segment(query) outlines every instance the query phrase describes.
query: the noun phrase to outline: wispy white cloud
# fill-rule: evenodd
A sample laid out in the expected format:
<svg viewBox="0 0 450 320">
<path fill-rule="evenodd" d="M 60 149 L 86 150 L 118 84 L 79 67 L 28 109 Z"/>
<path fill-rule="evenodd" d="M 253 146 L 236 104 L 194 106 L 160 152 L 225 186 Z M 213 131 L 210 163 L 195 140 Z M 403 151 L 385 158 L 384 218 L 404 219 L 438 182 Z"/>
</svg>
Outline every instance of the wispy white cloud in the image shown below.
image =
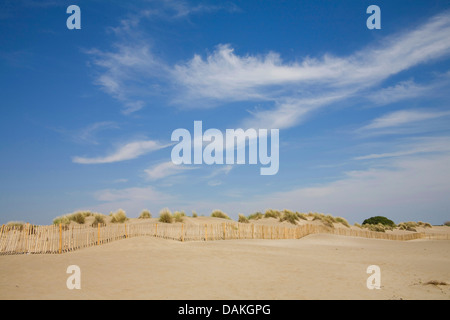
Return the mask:
<svg viewBox="0 0 450 320">
<path fill-rule="evenodd" d="M 389 104 L 394 103 L 401 100 L 409 99 L 413 99 L 417 97 L 421 96 L 425 94 L 431 90 L 433 86 L 417 84 L 412 80 L 408 80 L 406 81 L 402 81 L 393 86 L 388 87 L 380 90 L 369 95 L 369 99 L 377 106 Z M 433 85 L 437 85 L 436 83 Z"/>
<path fill-rule="evenodd" d="M 138 111 L 145 107 L 147 98 L 160 93 L 150 90 L 154 88 L 161 88 L 157 83 L 168 82 L 167 76 L 171 71 L 171 67 L 151 51 L 153 41 L 142 26 L 143 22 L 158 19 L 169 21 L 177 21 L 188 18 L 194 15 L 206 14 L 218 11 L 238 12 L 239 8 L 231 3 L 220 4 L 202 3 L 193 4 L 183 0 L 165 0 L 163 1 L 147 1 L 146 7 L 138 12 L 128 14 L 126 18 L 122 19 L 117 26 L 107 28 L 110 32 L 114 33 L 117 37 L 112 49 L 106 50 L 93 49 L 84 51 L 91 57 L 91 64 L 97 68 L 96 84 L 113 97 L 123 104 L 122 114 L 128 115 Z"/>
<path fill-rule="evenodd" d="M 125 114 L 130 114 L 142 109 L 145 105 L 143 97 L 150 97 L 153 93 L 149 91 L 156 78 L 163 77 L 166 66 L 162 61 L 159 61 L 151 51 L 150 46 L 146 43 L 138 42 L 133 44 L 116 44 L 114 51 L 101 51 L 97 49 L 86 50 L 86 53 L 92 58 L 91 63 L 101 70 L 96 77 L 96 84 L 100 86 L 104 91 L 122 103 L 123 107 L 122 112 Z"/>
<path fill-rule="evenodd" d="M 273 109 L 259 110 L 254 112 L 250 111 L 251 116 L 242 121 L 242 126 L 245 128 L 254 128 L 283 129 L 295 126 L 307 119 L 314 111 L 319 109 L 324 106 L 341 100 L 350 95 L 350 91 L 344 92 L 332 92 L 324 93 L 321 97 L 305 98 L 301 99 L 297 98 L 280 98 L 280 101 L 275 101 Z"/>
<path fill-rule="evenodd" d="M 100 164 L 117 162 L 134 159 L 150 152 L 158 150 L 170 146 L 168 145 L 164 145 L 152 140 L 148 140 L 146 141 L 136 141 L 128 143 L 117 148 L 115 151 L 108 155 L 100 157 L 95 157 L 91 158 L 87 157 L 74 157 L 73 160 L 74 163 L 85 164 Z"/>
<path fill-rule="evenodd" d="M 145 170 L 146 176 L 148 179 L 153 180 L 157 180 L 170 176 L 178 174 L 186 170 L 198 169 L 197 168 L 199 167 L 192 167 L 180 165 L 176 165 L 171 161 L 167 161 L 169 162 L 164 162 L 156 165 L 150 168 Z"/>
<path fill-rule="evenodd" d="M 391 76 L 421 64 L 450 55 L 450 13 L 446 12 L 431 18 L 428 22 L 413 29 L 385 38 L 375 45 L 369 46 L 346 57 L 338 57 L 327 54 L 320 58 L 306 58 L 299 62 L 286 62 L 281 59 L 280 55 L 274 52 L 264 55 L 238 55 L 230 45 L 219 45 L 213 53 L 204 58 L 198 55 L 186 63 L 177 64 L 173 70 L 173 77 L 180 88 L 180 96 L 174 100 L 180 104 L 204 100 L 209 107 L 215 102 L 244 101 L 273 101 L 275 108 L 254 112 L 249 120 L 251 124 L 260 123 L 264 126 L 283 128 L 296 125 L 310 112 L 335 102 L 350 98 L 379 84 Z M 412 89 L 413 83 L 404 83 L 400 86 L 391 90 L 391 94 L 399 98 L 402 90 Z M 385 97 L 389 94 L 384 92 Z"/>
<path fill-rule="evenodd" d="M 106 130 L 109 129 L 116 129 L 119 127 L 115 122 L 107 121 L 103 121 L 101 122 L 97 122 L 89 125 L 81 129 L 73 135 L 74 139 L 75 140 L 83 143 L 98 144 L 97 137 L 96 139 L 96 134 L 100 131 Z"/>
<path fill-rule="evenodd" d="M 419 85 L 410 80 L 382 90 L 377 93 L 371 93 L 375 87 L 390 77 L 415 66 L 448 56 L 450 52 L 450 12 L 445 12 L 430 19 L 425 23 L 415 28 L 387 37 L 348 56 L 340 57 L 327 54 L 320 57 L 307 57 L 299 61 L 288 62 L 283 60 L 278 53 L 273 52 L 263 55 L 238 55 L 229 44 L 221 44 L 210 54 L 204 58 L 197 54 L 190 60 L 170 66 L 152 52 L 149 43 L 140 39 L 131 45 L 124 40 L 117 44 L 115 51 L 90 50 L 89 54 L 93 57 L 93 63 L 102 70 L 97 79 L 97 83 L 107 92 L 124 104 L 124 113 L 132 113 L 145 107 L 145 95 L 158 94 L 157 90 L 151 93 L 152 84 L 165 83 L 171 92 L 168 96 L 178 105 L 193 107 L 211 107 L 232 101 L 267 101 L 274 107 L 253 112 L 248 120 L 249 124 L 259 127 L 287 128 L 297 125 L 311 112 L 336 102 L 351 98 L 363 93 L 371 99 L 377 99 L 378 103 L 386 103 L 391 99 L 404 99 L 409 91 L 417 94 L 424 93 L 430 87 L 426 84 Z M 171 17 L 182 17 L 198 11 L 207 11 L 205 6 L 194 7 L 179 1 L 162 2 L 159 12 L 172 12 Z M 138 30 L 139 21 L 149 15 L 155 14 L 156 10 L 143 13 L 138 17 L 122 23 L 124 29 Z"/>
<path fill-rule="evenodd" d="M 354 160 L 369 160 L 386 158 L 403 157 L 407 156 L 424 154 L 435 153 L 450 152 L 450 137 L 444 137 L 426 137 L 410 139 L 410 141 L 404 141 L 400 144 L 394 144 L 395 151 L 379 153 L 375 153 L 367 155 L 355 157 Z"/>
<path fill-rule="evenodd" d="M 213 187 L 217 186 L 222 185 L 223 182 L 218 178 L 225 175 L 225 176 L 229 174 L 233 168 L 233 166 L 231 165 L 224 165 L 226 166 L 221 166 L 213 170 L 212 173 L 207 176 L 206 175 L 206 179 L 211 181 L 208 181 L 208 185 Z"/>
<path fill-rule="evenodd" d="M 198 3 L 194 5 L 186 1 L 180 0 L 166 0 L 164 1 L 153 1 L 153 3 L 159 4 L 159 7 L 155 9 L 155 14 L 161 17 L 171 19 L 177 19 L 186 18 L 190 16 L 195 15 L 214 12 L 218 11 L 239 12 L 240 10 L 238 6 L 230 2 L 222 4 L 211 4 L 211 2 L 203 3 Z"/>
<path fill-rule="evenodd" d="M 444 117 L 450 116 L 450 111 L 438 111 L 416 110 L 400 110 L 385 115 L 373 120 L 371 123 L 359 129 L 360 130 L 373 130 L 389 128 L 396 127 L 418 122 L 439 118 Z"/>
</svg>

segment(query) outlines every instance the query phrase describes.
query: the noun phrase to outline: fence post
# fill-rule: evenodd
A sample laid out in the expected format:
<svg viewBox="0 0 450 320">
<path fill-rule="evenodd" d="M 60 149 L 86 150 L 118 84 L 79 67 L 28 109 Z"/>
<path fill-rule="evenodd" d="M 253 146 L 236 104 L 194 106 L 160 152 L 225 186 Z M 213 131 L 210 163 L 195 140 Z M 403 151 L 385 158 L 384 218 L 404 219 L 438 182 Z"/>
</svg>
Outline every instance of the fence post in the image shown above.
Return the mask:
<svg viewBox="0 0 450 320">
<path fill-rule="evenodd" d="M 223 237 L 225 241 L 226 239 L 226 226 L 224 222 L 223 224 Z"/>
<path fill-rule="evenodd" d="M 59 252 L 61 255 L 62 251 L 62 225 L 60 222 L 59 227 Z"/>
<path fill-rule="evenodd" d="M 28 244 L 29 232 L 30 228 L 29 227 L 29 223 L 27 223 L 26 226 L 25 236 L 26 236 L 25 242 L 25 246 L 24 253 L 28 252 Z"/>
<path fill-rule="evenodd" d="M 184 224 L 182 224 L 181 227 L 181 241 L 184 242 Z"/>
<path fill-rule="evenodd" d="M 98 234 L 97 245 L 100 245 L 100 223 L 98 223 Z"/>
<path fill-rule="evenodd" d="M 252 224 L 252 239 L 254 239 L 254 230 L 255 226 L 256 225 Z"/>
<path fill-rule="evenodd" d="M 124 226 L 125 228 L 125 238 L 128 238 L 127 229 L 126 222 Z"/>
<path fill-rule="evenodd" d="M 205 241 L 207 241 L 207 224 L 204 225 L 205 231 Z"/>
<path fill-rule="evenodd" d="M 3 244 L 2 239 L 3 231 L 5 226 L 3 223 L 0 233 L 0 251 L 2 247 L 2 242 Z"/>
</svg>

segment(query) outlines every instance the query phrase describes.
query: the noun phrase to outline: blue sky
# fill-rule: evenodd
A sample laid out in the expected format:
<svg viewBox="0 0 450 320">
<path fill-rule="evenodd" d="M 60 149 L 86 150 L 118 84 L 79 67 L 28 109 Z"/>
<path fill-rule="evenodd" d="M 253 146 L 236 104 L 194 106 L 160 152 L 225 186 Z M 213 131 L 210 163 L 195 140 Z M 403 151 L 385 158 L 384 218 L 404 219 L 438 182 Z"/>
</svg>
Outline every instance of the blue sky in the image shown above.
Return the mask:
<svg viewBox="0 0 450 320">
<path fill-rule="evenodd" d="M 48 225 L 54 217 L 80 209 L 87 209 L 107 214 L 121 208 L 134 218 L 146 207 L 155 215 L 164 207 L 207 215 L 214 209 L 222 209 L 235 219 L 239 213 L 248 214 L 270 208 L 322 212 L 345 217 L 353 224 L 373 215 L 385 215 L 396 222 L 418 220 L 439 224 L 450 219 L 450 105 L 450 3 L 446 1 L 154 1 L 46 1 L 4 0 L 0 5 L 0 135 L 0 223 L 15 220 Z M 280 129 L 280 170 L 275 176 L 259 175 L 260 165 L 174 165 L 171 161 L 171 133 L 182 127 L 193 133 L 194 120 L 202 120 L 204 129 Z M 66 9 L 71 3 L 81 7 L 81 30 L 68 30 Z M 366 9 L 371 3 L 381 7 L 381 30 L 368 30 Z"/>
</svg>

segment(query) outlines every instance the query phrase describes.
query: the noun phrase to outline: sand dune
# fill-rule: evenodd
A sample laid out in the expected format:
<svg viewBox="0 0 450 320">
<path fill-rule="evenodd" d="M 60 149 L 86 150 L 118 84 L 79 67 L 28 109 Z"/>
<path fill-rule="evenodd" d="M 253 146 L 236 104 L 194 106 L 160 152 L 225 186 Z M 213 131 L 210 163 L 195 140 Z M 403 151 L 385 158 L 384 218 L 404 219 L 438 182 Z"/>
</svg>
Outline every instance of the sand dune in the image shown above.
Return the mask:
<svg viewBox="0 0 450 320">
<path fill-rule="evenodd" d="M 181 242 L 145 237 L 132 238 L 60 255 L 28 255 L 0 256 L 0 299 L 6 299 L 450 299 L 450 286 L 425 285 L 427 281 L 436 280 L 450 283 L 450 241 L 416 240 L 406 242 L 358 238 L 318 234 L 295 240 L 237 240 L 206 242 Z M 366 286 L 366 267 L 374 264 L 381 267 L 381 290 L 369 290 Z M 81 269 L 81 290 L 69 290 L 66 286 L 68 265 L 78 265 Z"/>
</svg>

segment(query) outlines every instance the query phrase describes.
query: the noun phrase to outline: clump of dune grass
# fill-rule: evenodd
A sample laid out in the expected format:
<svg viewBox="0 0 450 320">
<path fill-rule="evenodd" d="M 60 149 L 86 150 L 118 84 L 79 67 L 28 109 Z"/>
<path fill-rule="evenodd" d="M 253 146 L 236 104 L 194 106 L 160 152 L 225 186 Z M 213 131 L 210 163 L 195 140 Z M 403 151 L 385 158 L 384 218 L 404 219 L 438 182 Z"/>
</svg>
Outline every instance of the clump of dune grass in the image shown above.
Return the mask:
<svg viewBox="0 0 450 320">
<path fill-rule="evenodd" d="M 350 226 L 348 222 L 345 218 L 341 217 L 336 217 L 335 220 L 337 223 L 340 223 L 345 226 L 349 228 L 350 228 Z"/>
<path fill-rule="evenodd" d="M 308 213 L 308 217 L 309 216 L 313 218 L 312 220 L 314 221 L 319 220 L 323 220 L 325 216 L 324 214 L 320 213 L 315 213 L 317 212 L 311 213 L 312 212 Z"/>
<path fill-rule="evenodd" d="M 6 226 L 10 228 L 13 228 L 17 230 L 21 230 L 25 227 L 23 226 L 27 223 L 20 221 L 10 221 L 8 222 L 7 222 Z"/>
<path fill-rule="evenodd" d="M 94 214 L 90 211 L 77 211 L 70 214 L 63 215 L 58 217 L 53 220 L 53 224 L 62 224 L 66 225 L 70 224 L 71 220 L 79 224 L 84 224 L 85 222 L 85 218 L 93 215 Z"/>
<path fill-rule="evenodd" d="M 165 208 L 161 210 L 159 214 L 159 221 L 163 223 L 172 223 L 174 219 L 171 212 L 168 208 Z"/>
<path fill-rule="evenodd" d="M 91 225 L 93 227 L 97 226 L 99 224 L 105 224 L 105 218 L 106 216 L 102 214 L 94 214 L 94 220 Z"/>
<path fill-rule="evenodd" d="M 418 224 L 416 222 L 410 221 L 408 222 L 402 222 L 397 225 L 397 227 L 401 230 L 411 231 L 416 232 L 416 227 L 418 227 Z"/>
<path fill-rule="evenodd" d="M 280 211 L 271 209 L 270 209 L 266 210 L 266 211 L 264 215 L 264 218 L 274 218 L 279 219 L 281 216 L 282 215 Z"/>
<path fill-rule="evenodd" d="M 355 222 L 354 225 L 355 226 L 359 228 L 363 228 L 362 227 L 359 223 Z"/>
<path fill-rule="evenodd" d="M 184 220 L 185 215 L 184 211 L 175 211 L 173 215 L 173 217 L 176 223 L 177 222 L 183 222 Z"/>
<path fill-rule="evenodd" d="M 249 219 L 244 215 L 242 214 L 238 214 L 238 222 L 243 223 L 249 223 Z"/>
<path fill-rule="evenodd" d="M 263 218 L 264 216 L 265 215 L 260 212 L 256 212 L 254 213 L 249 215 L 248 218 L 250 220 L 259 220 Z"/>
<path fill-rule="evenodd" d="M 88 216 L 83 214 L 85 213 L 81 212 L 75 212 L 68 218 L 71 220 L 79 224 L 84 224 L 85 222 L 85 217 Z"/>
<path fill-rule="evenodd" d="M 309 220 L 307 218 L 307 215 L 304 213 L 295 212 L 295 213 L 299 219 L 305 220 Z"/>
<path fill-rule="evenodd" d="M 70 220 L 68 216 L 66 215 L 62 216 L 60 216 L 53 219 L 53 224 L 57 225 L 61 224 L 66 225 L 70 224 L 71 221 Z"/>
<path fill-rule="evenodd" d="M 119 210 L 112 214 L 111 217 L 111 223 L 123 223 L 128 220 L 128 219 L 124 210 L 123 209 L 119 209 Z"/>
<path fill-rule="evenodd" d="M 152 216 L 149 210 L 148 209 L 144 209 L 140 214 L 141 215 L 137 218 L 140 219 L 150 219 Z"/>
<path fill-rule="evenodd" d="M 337 222 L 335 218 L 333 216 L 329 215 L 324 215 L 321 220 L 324 225 L 330 227 L 330 228 L 334 228 L 334 223 L 336 223 Z"/>
<path fill-rule="evenodd" d="M 297 222 L 299 219 L 298 215 L 295 213 L 289 210 L 285 209 L 286 210 L 283 210 L 279 219 L 280 222 L 286 221 L 292 224 L 297 224 Z"/>
<path fill-rule="evenodd" d="M 426 222 L 418 221 L 417 223 L 419 227 L 428 228 L 432 228 L 432 225 L 431 224 Z"/>
<path fill-rule="evenodd" d="M 385 232 L 389 227 L 380 223 L 376 224 L 363 224 L 362 227 L 367 229 L 371 231 L 381 232 Z"/>
<path fill-rule="evenodd" d="M 334 228 L 334 223 L 337 223 L 341 221 L 345 221 L 344 224 L 346 221 L 348 226 L 348 222 L 343 218 L 340 218 L 339 221 L 334 217 L 328 214 L 329 215 L 326 215 L 322 213 L 308 213 L 308 216 L 314 218 L 311 220 L 315 221 L 317 220 L 322 222 L 325 226 L 327 226 L 331 228 Z"/>
<path fill-rule="evenodd" d="M 215 210 L 211 213 L 211 217 L 220 218 L 231 220 L 231 218 L 226 214 L 220 210 Z"/>
<path fill-rule="evenodd" d="M 194 211 L 193 210 L 192 215 L 193 218 L 197 218 L 198 216 L 196 212 Z"/>
</svg>

